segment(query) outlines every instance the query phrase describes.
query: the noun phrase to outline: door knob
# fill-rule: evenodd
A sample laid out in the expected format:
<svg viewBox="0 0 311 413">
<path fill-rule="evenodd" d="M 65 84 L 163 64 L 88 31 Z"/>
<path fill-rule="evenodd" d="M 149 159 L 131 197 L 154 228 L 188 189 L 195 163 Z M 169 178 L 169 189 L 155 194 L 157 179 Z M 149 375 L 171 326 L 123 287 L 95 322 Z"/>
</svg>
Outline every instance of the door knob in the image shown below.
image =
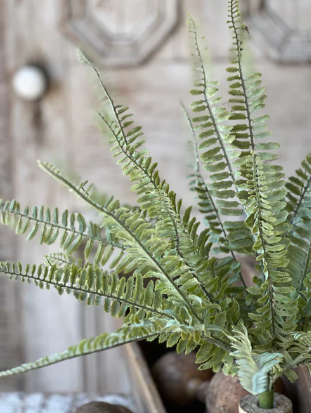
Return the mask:
<svg viewBox="0 0 311 413">
<path fill-rule="evenodd" d="M 46 73 L 44 69 L 38 66 L 34 65 L 27 65 L 17 70 L 13 78 L 13 88 L 17 96 L 25 100 L 30 101 L 36 101 L 43 97 L 48 87 L 48 78 Z"/>
</svg>

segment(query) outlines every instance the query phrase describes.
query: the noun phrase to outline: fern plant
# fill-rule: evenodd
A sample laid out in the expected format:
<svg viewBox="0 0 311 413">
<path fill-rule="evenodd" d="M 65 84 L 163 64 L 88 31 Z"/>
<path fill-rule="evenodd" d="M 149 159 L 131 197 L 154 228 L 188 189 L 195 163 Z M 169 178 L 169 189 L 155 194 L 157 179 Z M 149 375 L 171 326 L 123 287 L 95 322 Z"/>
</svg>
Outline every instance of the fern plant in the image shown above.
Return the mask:
<svg viewBox="0 0 311 413">
<path fill-rule="evenodd" d="M 266 97 L 260 74 L 244 75 L 241 46 L 248 29 L 240 20 L 238 0 L 229 0 L 228 22 L 233 35 L 233 60 L 227 69 L 230 95 L 229 106 L 223 104 L 218 96 L 218 83 L 207 78 L 195 21 L 189 16 L 189 30 L 194 41 L 195 86 L 190 92 L 196 100 L 190 105 L 194 115 L 186 114 L 191 129 L 194 166 L 189 185 L 197 194 L 198 205 L 206 227 L 199 230 L 200 222 L 191 215 L 191 207 L 185 210 L 168 183 L 160 178 L 158 169 L 144 146 L 142 127 L 135 126 L 129 108 L 115 103 L 103 83 L 98 72 L 87 59 L 82 58 L 95 72 L 103 92 L 104 103 L 110 106 L 112 116 L 106 111 L 99 113 L 104 133 L 109 133 L 113 157 L 117 158 L 124 175 L 128 176 L 137 197 L 137 207 L 122 206 L 116 199 L 99 197 L 93 187 L 69 178 L 50 163 L 39 161 L 39 166 L 96 211 L 101 221 L 100 225 L 86 221 L 82 214 L 41 207 L 21 208 L 17 201 L 0 202 L 2 224 L 9 225 L 29 240 L 38 235 L 41 243 L 52 244 L 59 240 L 61 253 L 46 256 L 41 265 L 0 262 L 0 271 L 11 279 L 32 283 L 43 289 L 55 287 L 59 294 L 67 293 L 90 305 L 100 306 L 114 317 L 123 318 L 123 325 L 115 332 L 84 340 L 62 352 L 0 373 L 5 376 L 40 368 L 72 358 L 104 350 L 139 340 L 166 342 L 168 347 L 175 346 L 178 353 L 195 351 L 199 369 L 223 370 L 227 374 L 239 376 L 242 386 L 251 393 L 259 395 L 260 407 L 267 408 L 273 407 L 273 382 L 284 373 L 293 382 L 297 377 L 294 369 L 301 363 L 311 368 L 311 332 L 309 328 L 311 318 L 311 155 L 307 156 L 294 176 L 286 180 L 282 168 L 273 162 L 278 158 L 273 151 L 279 147 L 278 143 L 262 140 L 270 135 L 266 127 L 267 115 L 258 114 L 264 107 Z M 251 286 L 246 286 L 236 254 L 243 254 L 256 258 L 257 273 Z M 83 246 L 84 260 L 75 259 L 75 252 Z M 202 169 L 208 172 L 208 180 L 203 177 Z"/>
</svg>

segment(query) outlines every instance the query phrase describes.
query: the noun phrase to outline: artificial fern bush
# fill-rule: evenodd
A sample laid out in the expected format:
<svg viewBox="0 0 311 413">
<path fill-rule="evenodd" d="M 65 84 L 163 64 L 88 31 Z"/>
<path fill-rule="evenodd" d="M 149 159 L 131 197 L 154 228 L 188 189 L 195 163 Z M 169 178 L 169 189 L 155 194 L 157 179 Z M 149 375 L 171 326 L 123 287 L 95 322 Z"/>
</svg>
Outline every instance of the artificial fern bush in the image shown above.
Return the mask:
<svg viewBox="0 0 311 413">
<path fill-rule="evenodd" d="M 293 382 L 297 376 L 293 369 L 302 363 L 311 368 L 311 332 L 309 328 L 311 318 L 311 155 L 307 156 L 295 175 L 286 181 L 281 167 L 274 163 L 277 157 L 273 152 L 280 145 L 262 140 L 270 135 L 266 127 L 267 116 L 261 114 L 266 97 L 260 74 L 244 75 L 241 52 L 242 37 L 248 28 L 241 23 L 238 1 L 229 0 L 229 26 L 232 31 L 234 59 L 228 69 L 230 105 L 223 106 L 218 95 L 217 82 L 207 79 L 194 20 L 189 17 L 189 28 L 194 40 L 194 57 L 197 74 L 194 89 L 190 91 L 196 100 L 191 105 L 194 116 L 188 116 L 195 159 L 190 185 L 197 194 L 198 204 L 207 227 L 199 230 L 200 222 L 191 216 L 191 208 L 182 209 L 182 203 L 166 181 L 161 179 L 157 167 L 144 147 L 141 127 L 135 126 L 127 107 L 115 104 L 94 68 L 104 94 L 104 103 L 109 104 L 113 117 L 111 121 L 106 111 L 98 114 L 111 138 L 111 150 L 138 196 L 136 207 L 123 206 L 112 198 L 103 202 L 86 182 L 74 182 L 49 163 L 39 161 L 39 166 L 54 178 L 60 181 L 98 213 L 101 224 L 88 223 L 82 215 L 35 207 L 22 209 L 17 201 L 1 202 L 2 223 L 14 227 L 17 233 L 26 235 L 29 241 L 39 234 L 40 243 L 52 244 L 59 240 L 61 253 L 48 255 L 41 265 L 0 262 L 0 271 L 12 279 L 31 282 L 43 289 L 55 287 L 59 294 L 68 293 L 90 305 L 102 306 L 107 313 L 123 319 L 123 326 L 114 333 L 87 339 L 65 351 L 1 373 L 5 376 L 40 368 L 67 359 L 104 350 L 138 340 L 158 340 L 176 348 L 177 353 L 197 351 L 198 369 L 224 370 L 225 374 L 238 375 L 243 387 L 251 393 L 259 394 L 260 406 L 270 408 L 274 381 L 284 373 Z M 250 288 L 245 285 L 236 253 L 254 257 L 257 262 L 257 273 Z M 74 253 L 83 246 L 84 262 L 74 259 Z M 202 176 L 202 168 L 209 173 L 208 181 Z"/>
</svg>

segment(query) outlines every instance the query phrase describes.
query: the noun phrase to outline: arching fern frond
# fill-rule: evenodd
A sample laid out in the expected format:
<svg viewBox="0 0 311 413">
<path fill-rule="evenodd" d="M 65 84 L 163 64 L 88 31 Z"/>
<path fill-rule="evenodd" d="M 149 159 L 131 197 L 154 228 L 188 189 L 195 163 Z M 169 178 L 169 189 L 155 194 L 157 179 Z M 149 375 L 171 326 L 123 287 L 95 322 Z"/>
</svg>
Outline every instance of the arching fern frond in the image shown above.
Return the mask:
<svg viewBox="0 0 311 413">
<path fill-rule="evenodd" d="M 257 301 L 258 311 L 249 316 L 255 321 L 255 328 L 269 340 L 270 336 L 272 348 L 275 348 L 275 337 L 285 335 L 296 327 L 297 302 L 290 298 L 289 291 L 295 292 L 291 278 L 286 269 L 289 263 L 288 255 L 289 240 L 285 237 L 290 228 L 287 222 L 287 215 L 285 197 L 287 193 L 285 186 L 284 175 L 280 166 L 267 164 L 266 161 L 276 160 L 276 155 L 268 152 L 279 147 L 277 143 L 257 143 L 257 139 L 267 137 L 267 132 L 261 132 L 261 124 L 266 120 L 267 116 L 255 117 L 253 114 L 264 107 L 265 96 L 259 75 L 255 74 L 244 79 L 241 52 L 242 48 L 241 31 L 244 31 L 245 25 L 241 24 L 239 6 L 237 0 L 229 0 L 229 26 L 233 32 L 233 47 L 236 57 L 227 71 L 233 74 L 228 80 L 232 82 L 230 94 L 234 97 L 230 103 L 238 103 L 245 112 L 242 116 L 245 122 L 238 125 L 234 130 L 235 140 L 231 142 L 236 148 L 234 165 L 240 169 L 235 173 L 238 178 L 235 182 L 239 190 L 238 195 L 245 208 L 247 215 L 246 224 L 253 234 L 255 242 L 253 246 L 256 255 L 256 259 L 261 265 L 264 280 L 260 288 L 260 293 L 255 289 L 256 294 L 263 297 Z"/>
<path fill-rule="evenodd" d="M 138 202 L 142 210 L 146 212 L 148 217 L 156 219 L 155 228 L 159 237 L 168 237 L 174 242 L 177 254 L 192 275 L 197 281 L 204 295 L 212 302 L 212 298 L 205 287 L 207 267 L 207 257 L 201 253 L 201 246 L 196 244 L 198 240 L 197 229 L 200 223 L 190 216 L 191 208 L 187 209 L 185 215 L 181 216 L 181 201 L 176 201 L 176 194 L 170 188 L 166 181 L 161 181 L 157 167 L 157 163 L 153 162 L 147 149 L 142 148 L 145 142 L 141 137 L 143 135 L 141 126 L 134 126 L 132 120 L 127 120 L 134 115 L 127 113 L 129 108 L 122 105 L 116 105 L 105 87 L 97 70 L 86 58 L 85 60 L 95 72 L 104 95 L 105 101 L 109 103 L 115 119 L 111 122 L 105 114 L 99 113 L 100 117 L 113 137 L 111 142 L 113 145 L 111 149 L 114 157 L 118 158 L 118 164 L 122 165 L 123 174 L 127 176 L 133 184 L 131 189 L 139 195 Z M 205 249 L 205 255 L 209 249 Z"/>
<path fill-rule="evenodd" d="M 288 191 L 287 196 L 288 211 L 289 211 L 292 222 L 299 219 L 300 217 L 304 218 L 305 216 L 309 219 L 311 219 L 311 212 L 310 214 L 311 206 L 311 154 L 308 154 L 301 164 L 301 168 L 296 171 L 296 176 L 289 177 L 286 187 Z"/>
<path fill-rule="evenodd" d="M 311 155 L 307 155 L 307 157 L 302 161 L 301 168 L 296 171 L 296 176 L 291 176 L 286 184 L 287 192 L 287 208 L 289 212 L 289 220 L 292 226 L 289 236 L 291 243 L 288 254 L 290 262 L 288 267 L 294 284 L 297 290 L 299 298 L 298 299 L 300 314 L 304 321 L 305 325 L 309 325 L 311 320 L 311 296 L 310 292 L 311 282 L 311 184 Z"/>
<path fill-rule="evenodd" d="M 297 372 L 295 370 L 298 366 L 302 364 L 306 366 L 310 373 L 311 369 L 311 356 L 310 352 L 311 342 L 311 335 L 310 331 L 306 332 L 299 331 L 301 332 L 292 332 L 287 339 L 283 339 L 282 346 L 285 357 L 286 363 L 281 371 L 280 370 L 279 377 L 282 373 L 286 375 L 291 382 L 295 382 L 298 378 Z"/>
<path fill-rule="evenodd" d="M 195 133 L 192 122 L 186 110 L 183 105 L 184 112 L 190 125 L 193 136 L 191 143 L 194 150 L 195 163 L 194 168 L 194 173 L 190 175 L 191 182 L 189 183 L 192 190 L 197 192 L 199 200 L 200 213 L 204 214 L 204 219 L 214 236 L 208 238 L 211 246 L 214 242 L 217 246 L 211 250 L 215 253 L 222 252 L 230 252 L 233 258 L 233 261 L 231 267 L 227 273 L 231 274 L 230 281 L 232 283 L 239 280 L 241 281 L 244 288 L 246 288 L 246 285 L 240 271 L 240 264 L 236 259 L 234 252 L 228 248 L 229 242 L 226 230 L 223 224 L 217 207 L 201 173 L 199 157 Z M 209 267 L 215 275 L 212 266 L 213 259 L 211 259 Z M 213 278 L 217 283 L 221 279 L 217 276 Z M 232 273 L 236 275 L 232 277 Z"/>
<path fill-rule="evenodd" d="M 197 363 L 202 363 L 202 361 L 208 359 L 210 364 L 219 368 L 222 363 L 222 357 L 230 348 L 228 344 L 224 343 L 219 340 L 210 338 L 209 328 L 202 325 L 193 327 L 171 320 L 167 320 L 162 318 L 152 317 L 132 324 L 125 324 L 114 333 L 110 334 L 105 333 L 93 338 L 87 340 L 83 340 L 77 345 L 69 347 L 66 351 L 42 358 L 33 363 L 25 364 L 7 371 L 0 372 L 0 376 L 7 376 L 29 371 L 57 363 L 66 360 L 120 346 L 121 345 L 137 341 L 144 340 L 152 341 L 158 337 L 170 340 L 172 344 L 176 336 L 180 337 L 182 342 L 186 341 L 188 345 L 188 350 L 199 346 L 200 348 L 197 354 Z M 207 368 L 207 362 L 201 365 L 201 369 Z M 211 326 L 210 331 L 217 330 L 217 327 Z M 189 341 L 190 337 L 193 344 L 191 345 Z M 179 347 L 183 351 L 186 349 L 182 349 L 183 345 Z M 206 333 L 205 342 L 203 339 Z M 217 342 L 219 347 L 215 347 Z"/>
<path fill-rule="evenodd" d="M 202 141 L 199 146 L 200 158 L 203 164 L 203 168 L 209 172 L 209 183 L 205 185 L 209 191 L 209 196 L 204 189 L 205 198 L 214 197 L 218 213 L 224 215 L 237 217 L 243 215 L 244 210 L 242 205 L 236 200 L 237 193 L 239 189 L 235 183 L 236 179 L 233 167 L 233 160 L 236 156 L 236 149 L 232 142 L 235 138 L 235 134 L 238 132 L 239 126 L 232 126 L 223 122 L 229 120 L 241 119 L 244 115 L 232 112 L 223 106 L 218 106 L 222 98 L 216 97 L 218 90 L 218 82 L 208 80 L 205 69 L 202 57 L 198 39 L 196 22 L 190 17 L 188 18 L 189 32 L 193 35 L 194 41 L 194 56 L 195 70 L 199 77 L 195 83 L 196 89 L 191 90 L 190 93 L 201 98 L 190 105 L 192 110 L 201 114 L 193 118 L 192 121 L 195 125 L 193 129 L 198 132 L 198 138 Z M 228 248 L 232 251 L 253 255 L 252 247 L 253 241 L 251 234 L 247 227 L 241 222 L 244 231 L 244 235 L 243 239 L 234 239 L 234 235 L 231 227 L 221 229 L 224 236 L 219 239 L 221 244 L 220 249 L 228 253 Z M 211 220 L 213 226 L 214 217 L 213 214 L 207 214 L 207 220 Z M 203 200 L 203 201 L 210 205 L 210 201 Z"/>
<path fill-rule="evenodd" d="M 224 125 L 223 122 L 233 118 L 233 114 L 224 107 L 218 106 L 221 98 L 215 97 L 218 92 L 218 82 L 208 80 L 206 74 L 204 65 L 198 40 L 196 23 L 190 15 L 188 19 L 189 31 L 193 35 L 194 41 L 194 46 L 195 70 L 199 73 L 198 78 L 195 83 L 196 89 L 191 90 L 190 93 L 195 96 L 201 97 L 201 99 L 192 103 L 190 108 L 196 113 L 200 113 L 200 116 L 194 117 L 192 121 L 197 125 L 193 128 L 201 133 L 197 137 L 203 141 L 199 146 L 199 150 L 204 150 L 201 156 L 204 169 L 211 173 L 209 188 L 212 195 L 222 201 L 217 201 L 220 214 L 234 216 L 240 216 L 244 213 L 237 201 L 227 201 L 235 197 L 235 190 L 234 185 L 235 179 L 233 170 L 230 159 L 231 155 L 229 154 L 232 149 L 229 144 L 232 138 L 232 126 Z"/>
<path fill-rule="evenodd" d="M 199 210 L 204 216 L 205 223 L 210 229 L 213 235 L 210 239 L 211 242 L 219 244 L 222 239 L 226 240 L 226 232 L 223 226 L 218 210 L 201 172 L 201 167 L 196 136 L 192 121 L 189 116 L 183 104 L 182 107 L 191 130 L 193 139 L 189 143 L 193 149 L 194 155 L 193 173 L 189 177 L 191 180 L 189 184 L 191 189 L 197 193 L 199 201 Z M 229 252 L 228 247 L 222 252 Z"/>
<path fill-rule="evenodd" d="M 23 373 L 58 363 L 59 362 L 82 356 L 99 352 L 126 344 L 141 340 L 148 340 L 156 338 L 165 328 L 168 322 L 164 320 L 156 319 L 149 319 L 143 321 L 143 322 L 131 325 L 125 325 L 118 329 L 116 332 L 111 334 L 105 333 L 87 340 L 82 340 L 79 344 L 71 346 L 65 351 L 61 353 L 57 353 L 40 359 L 33 363 L 23 364 L 21 366 L 8 370 L 0 372 L 0 377 Z"/>
<path fill-rule="evenodd" d="M 234 326 L 233 331 L 234 335 L 230 337 L 231 344 L 235 350 L 232 354 L 236 360 L 238 368 L 238 377 L 243 388 L 253 394 L 257 394 L 271 390 L 270 386 L 269 377 L 272 373 L 272 370 L 282 362 L 283 358 L 283 353 L 263 353 L 259 355 L 254 354 L 251 345 L 246 328 L 241 324 L 238 328 Z"/>
<path fill-rule="evenodd" d="M 96 265 L 105 265 L 112 253 L 117 248 L 122 250 L 122 246 L 116 240 L 112 240 L 110 234 L 106 232 L 106 236 L 102 237 L 102 231 L 97 224 L 86 221 L 82 214 L 78 213 L 69 213 L 67 209 L 60 216 L 58 208 L 53 209 L 52 211 L 48 208 L 33 206 L 31 214 L 28 206 L 23 210 L 20 209 L 20 205 L 16 200 L 4 202 L 0 199 L 0 204 L 1 222 L 14 228 L 17 234 L 27 235 L 27 241 L 32 239 L 39 233 L 41 244 L 53 245 L 59 238 L 61 247 L 65 255 L 71 255 L 81 246 L 83 241 L 87 241 L 84 248 L 84 256 L 87 261 L 93 249 L 96 250 L 94 261 Z"/>
<path fill-rule="evenodd" d="M 164 291 L 175 304 L 188 311 L 189 316 L 200 320 L 198 313 L 202 312 L 204 300 L 200 295 L 196 294 L 196 290 L 200 289 L 199 281 L 195 278 L 186 283 L 185 277 L 181 279 L 181 277 L 189 275 L 189 268 L 183 264 L 172 245 L 170 240 L 158 237 L 153 225 L 147 221 L 139 212 L 132 212 L 127 208 L 120 206 L 118 201 L 109 201 L 105 206 L 101 206 L 95 203 L 85 192 L 80 190 L 80 186 L 70 182 L 66 178 L 62 176 L 61 172 L 50 164 L 39 162 L 39 166 L 56 179 L 63 183 L 73 192 L 104 216 L 104 220 L 102 226 L 107 227 L 126 248 L 126 254 L 121 260 L 118 265 L 119 271 L 130 271 L 136 268 L 136 272 L 147 271 L 145 276 L 158 278 L 163 282 L 166 287 Z"/>
<path fill-rule="evenodd" d="M 32 283 L 42 289 L 49 289 L 53 286 L 61 296 L 63 293 L 72 294 L 81 302 L 85 302 L 89 305 L 103 306 L 104 310 L 115 317 L 124 318 L 127 314 L 127 318 L 131 319 L 133 315 L 139 319 L 151 314 L 156 314 L 167 318 L 171 318 L 175 315 L 173 310 L 168 311 L 166 301 L 162 296 L 161 290 L 155 290 L 153 281 L 149 281 L 148 286 L 144 287 L 143 282 L 143 278 L 139 273 L 135 277 L 125 278 L 126 277 L 119 278 L 115 272 L 111 274 L 91 265 L 84 267 L 78 267 L 72 264 L 60 267 L 55 264 L 51 266 L 43 265 L 27 265 L 24 269 L 20 263 L 0 262 L 0 273 L 4 273 L 14 279 L 24 282 Z M 136 310 L 140 311 L 139 315 Z"/>
<path fill-rule="evenodd" d="M 81 258 L 77 258 L 77 259 L 73 258 L 73 256 L 68 256 L 61 252 L 56 252 L 58 253 L 52 253 L 46 254 L 44 262 L 44 264 L 50 266 L 50 267 L 55 264 L 58 267 L 60 267 L 68 265 L 73 265 L 73 264 L 79 267 L 83 267 L 83 262 Z M 87 262 L 86 265 L 88 264 Z"/>
</svg>

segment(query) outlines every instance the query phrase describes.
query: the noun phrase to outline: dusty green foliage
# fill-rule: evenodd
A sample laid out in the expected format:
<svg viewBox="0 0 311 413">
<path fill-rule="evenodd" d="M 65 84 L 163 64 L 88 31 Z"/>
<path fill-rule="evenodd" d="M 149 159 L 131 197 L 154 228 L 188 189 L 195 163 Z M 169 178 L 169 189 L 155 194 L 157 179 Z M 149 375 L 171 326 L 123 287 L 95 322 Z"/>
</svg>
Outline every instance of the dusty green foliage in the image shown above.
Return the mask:
<svg viewBox="0 0 311 413">
<path fill-rule="evenodd" d="M 144 144 L 142 129 L 134 123 L 127 107 L 115 103 L 104 86 L 95 67 L 81 55 L 82 60 L 92 67 L 103 91 L 104 104 L 109 106 L 110 112 L 99 112 L 104 132 L 109 133 L 112 153 L 132 184 L 132 189 L 137 195 L 138 207 L 124 206 L 112 198 L 98 197 L 92 188 L 81 182 L 69 178 L 51 164 L 39 162 L 41 168 L 63 184 L 97 212 L 99 224 L 87 222 L 82 215 L 36 207 L 22 211 L 17 201 L 1 202 L 0 208 L 3 224 L 9 225 L 29 240 L 39 236 L 40 243 L 52 244 L 59 240 L 61 253 L 48 255 L 40 266 L 0 262 L 0 271 L 13 279 L 31 282 L 41 288 L 55 287 L 59 294 L 68 293 L 90 305 L 102 306 L 106 312 L 123 319 L 124 325 L 112 335 L 104 334 L 71 347 L 66 351 L 2 373 L 8 375 L 38 368 L 77 356 L 103 350 L 133 341 L 158 339 L 179 352 L 197 351 L 197 361 L 200 369 L 210 368 L 234 375 L 238 373 L 243 387 L 255 394 L 270 390 L 275 379 L 284 373 L 293 381 L 296 377 L 293 369 L 302 362 L 311 368 L 310 352 L 311 338 L 309 330 L 311 311 L 311 156 L 307 156 L 295 176 L 286 181 L 281 167 L 272 162 L 278 157 L 272 152 L 280 145 L 262 140 L 270 135 L 266 126 L 268 116 L 256 113 L 263 109 L 266 97 L 259 73 L 245 77 L 242 61 L 242 38 L 246 33 L 246 26 L 240 22 L 238 1 L 229 0 L 228 22 L 233 35 L 233 60 L 227 69 L 230 95 L 229 105 L 223 106 L 218 95 L 218 82 L 208 80 L 204 66 L 195 21 L 189 16 L 189 30 L 194 41 L 195 86 L 190 92 L 196 99 L 191 105 L 193 117 L 185 110 L 191 132 L 191 144 L 194 156 L 194 167 L 190 179 L 190 188 L 197 193 L 198 205 L 207 227 L 199 231 L 200 222 L 191 215 L 191 208 L 184 209 L 167 182 L 161 179 L 157 168 Z M 257 262 L 257 274 L 251 287 L 246 286 L 236 253 L 254 257 Z M 78 248 L 83 248 L 84 260 L 74 258 Z"/>
</svg>

